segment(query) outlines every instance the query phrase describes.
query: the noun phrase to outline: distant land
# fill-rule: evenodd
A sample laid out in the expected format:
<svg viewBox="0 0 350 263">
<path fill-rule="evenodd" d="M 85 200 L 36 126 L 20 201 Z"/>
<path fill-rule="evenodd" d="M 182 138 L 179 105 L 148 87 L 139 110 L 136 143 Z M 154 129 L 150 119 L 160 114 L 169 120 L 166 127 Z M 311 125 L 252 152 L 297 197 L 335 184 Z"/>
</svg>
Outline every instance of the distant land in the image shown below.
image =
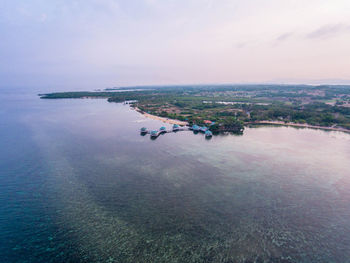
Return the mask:
<svg viewBox="0 0 350 263">
<path fill-rule="evenodd" d="M 228 131 L 241 133 L 245 125 L 254 124 L 268 124 L 289 125 L 301 127 L 322 128 L 331 130 L 350 131 L 350 85 L 283 85 L 263 84 L 257 85 L 194 85 L 144 86 L 113 88 L 109 88 L 102 91 L 88 92 L 60 92 L 44 94 L 39 94 L 42 99 L 87 98 L 107 98 L 109 102 L 130 102 L 131 106 L 141 112 L 170 119 L 182 121 L 190 125 L 196 124 L 202 126 L 208 124 L 213 132 Z"/>
</svg>

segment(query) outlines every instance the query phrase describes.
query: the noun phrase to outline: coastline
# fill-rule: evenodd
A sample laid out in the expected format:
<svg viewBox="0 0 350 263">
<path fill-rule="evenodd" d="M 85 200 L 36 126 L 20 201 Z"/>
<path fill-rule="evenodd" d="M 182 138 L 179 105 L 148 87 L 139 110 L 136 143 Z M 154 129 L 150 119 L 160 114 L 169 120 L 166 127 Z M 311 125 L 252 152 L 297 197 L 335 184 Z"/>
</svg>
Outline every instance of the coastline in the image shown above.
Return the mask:
<svg viewBox="0 0 350 263">
<path fill-rule="evenodd" d="M 343 128 L 329 127 L 313 125 L 308 124 L 290 123 L 286 123 L 282 121 L 258 121 L 254 122 L 249 122 L 245 124 L 251 124 L 264 125 L 262 124 L 274 125 L 287 126 L 305 128 L 320 129 L 324 130 L 337 131 L 343 132 L 350 133 L 350 130 Z"/>
<path fill-rule="evenodd" d="M 161 121 L 165 123 L 172 124 L 176 124 L 182 126 L 187 126 L 189 122 L 183 121 L 161 117 L 144 112 L 137 107 L 131 107 L 141 114 L 148 118 Z"/>
<path fill-rule="evenodd" d="M 317 129 L 333 131 L 338 131 L 348 133 L 350 133 L 350 129 L 331 127 L 320 126 L 307 124 L 294 123 L 290 123 L 290 122 L 286 123 L 282 121 L 256 121 L 254 122 L 246 122 L 244 125 L 246 126 L 251 124 L 254 125 L 265 125 L 263 124 L 270 125 L 290 126 L 293 127 L 306 128 Z M 177 124 L 181 126 L 187 126 L 189 122 L 172 119 L 167 118 L 154 115 L 144 112 L 137 107 L 131 107 L 141 114 L 148 118 L 161 121 L 165 123 L 172 124 Z"/>
</svg>

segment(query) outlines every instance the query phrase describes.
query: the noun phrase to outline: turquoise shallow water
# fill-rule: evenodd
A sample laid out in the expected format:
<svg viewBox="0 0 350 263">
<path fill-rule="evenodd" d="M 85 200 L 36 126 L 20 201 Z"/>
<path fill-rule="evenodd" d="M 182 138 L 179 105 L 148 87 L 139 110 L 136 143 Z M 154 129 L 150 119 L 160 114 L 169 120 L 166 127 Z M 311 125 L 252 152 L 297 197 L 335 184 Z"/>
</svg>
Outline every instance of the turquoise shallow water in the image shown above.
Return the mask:
<svg viewBox="0 0 350 263">
<path fill-rule="evenodd" d="M 3 262 L 350 262 L 350 135 L 344 133 L 282 127 L 247 128 L 242 136 L 227 135 L 215 136 L 210 140 L 205 140 L 203 135 L 184 132 L 160 136 L 156 141 L 139 134 L 139 127 L 158 128 L 164 124 L 146 118 L 122 104 L 109 103 L 104 100 L 40 100 L 31 91 L 18 96 L 8 91 L 1 93 L 0 120 L 0 257 Z"/>
</svg>

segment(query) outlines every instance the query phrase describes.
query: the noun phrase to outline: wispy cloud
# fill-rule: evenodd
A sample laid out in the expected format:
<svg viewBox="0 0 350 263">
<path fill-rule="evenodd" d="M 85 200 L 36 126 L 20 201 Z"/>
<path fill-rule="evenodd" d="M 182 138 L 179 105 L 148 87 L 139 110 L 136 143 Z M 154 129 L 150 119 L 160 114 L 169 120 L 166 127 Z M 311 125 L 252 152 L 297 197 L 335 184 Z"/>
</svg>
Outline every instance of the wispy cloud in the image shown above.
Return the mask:
<svg viewBox="0 0 350 263">
<path fill-rule="evenodd" d="M 234 46 L 239 49 L 241 48 L 245 48 L 248 44 L 248 42 L 238 42 L 240 43 L 236 43 Z"/>
<path fill-rule="evenodd" d="M 39 21 L 44 23 L 47 19 L 47 15 L 48 14 L 44 13 L 40 15 L 39 20 Z"/>
<path fill-rule="evenodd" d="M 295 34 L 291 32 L 287 32 L 287 33 L 282 34 L 277 37 L 276 40 L 278 42 L 284 41 L 288 39 L 294 35 Z"/>
<path fill-rule="evenodd" d="M 306 38 L 311 39 L 328 38 L 333 37 L 337 35 L 346 33 L 350 33 L 350 25 L 342 24 L 329 24 L 324 26 L 323 26 L 313 31 L 306 35 Z"/>
</svg>

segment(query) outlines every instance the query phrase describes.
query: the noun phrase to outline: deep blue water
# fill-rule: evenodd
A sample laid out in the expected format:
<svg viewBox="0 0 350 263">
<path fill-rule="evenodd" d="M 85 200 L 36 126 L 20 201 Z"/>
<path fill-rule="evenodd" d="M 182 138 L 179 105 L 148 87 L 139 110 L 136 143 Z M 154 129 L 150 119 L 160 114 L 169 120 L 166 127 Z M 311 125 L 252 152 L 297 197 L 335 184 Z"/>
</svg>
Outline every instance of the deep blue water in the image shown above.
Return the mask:
<svg viewBox="0 0 350 263">
<path fill-rule="evenodd" d="M 164 135 L 155 140 L 139 134 L 139 127 L 158 128 L 164 123 L 148 119 L 122 104 L 110 103 L 103 99 L 69 100 L 40 100 L 36 95 L 40 90 L 20 90 L 2 89 L 0 98 L 0 262 L 350 262 L 350 135 L 344 133 L 282 127 L 247 128 L 243 136 L 221 135 L 206 141 L 202 135 L 185 132 Z"/>
</svg>

